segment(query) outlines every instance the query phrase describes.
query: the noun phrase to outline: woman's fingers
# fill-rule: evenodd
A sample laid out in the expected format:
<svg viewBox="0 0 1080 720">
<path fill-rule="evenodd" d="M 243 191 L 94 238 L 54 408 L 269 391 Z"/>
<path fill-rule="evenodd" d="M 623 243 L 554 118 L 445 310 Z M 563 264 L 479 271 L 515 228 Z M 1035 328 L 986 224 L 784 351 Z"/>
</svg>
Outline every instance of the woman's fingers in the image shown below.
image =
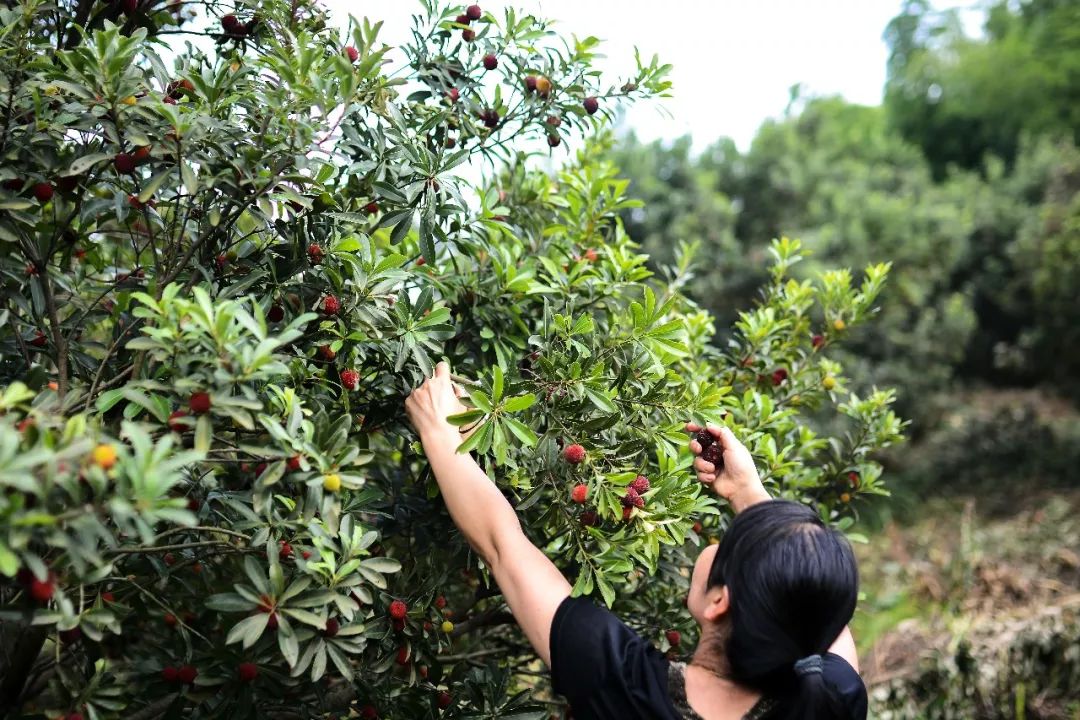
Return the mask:
<svg viewBox="0 0 1080 720">
<path fill-rule="evenodd" d="M 700 473 L 715 473 L 715 468 L 714 464 L 699 457 L 694 460 L 694 468 Z"/>
<path fill-rule="evenodd" d="M 702 428 L 694 422 L 689 422 L 685 424 L 685 429 L 689 432 L 697 432 Z"/>
<path fill-rule="evenodd" d="M 714 474 L 702 473 L 698 473 L 698 480 L 704 484 L 712 484 L 716 482 L 716 477 Z"/>
</svg>

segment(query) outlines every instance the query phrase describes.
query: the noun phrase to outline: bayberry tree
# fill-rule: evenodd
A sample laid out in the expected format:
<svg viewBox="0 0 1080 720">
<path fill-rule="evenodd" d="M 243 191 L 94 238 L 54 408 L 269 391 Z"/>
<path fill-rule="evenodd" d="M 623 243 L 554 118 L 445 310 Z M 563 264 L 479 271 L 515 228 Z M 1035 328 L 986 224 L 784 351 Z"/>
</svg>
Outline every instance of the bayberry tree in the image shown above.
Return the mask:
<svg viewBox="0 0 1080 720">
<path fill-rule="evenodd" d="M 725 421 L 749 443 L 773 492 L 814 504 L 830 522 L 849 527 L 860 495 L 885 492 L 871 452 L 900 437 L 889 391 L 853 397 L 828 350 L 871 314 L 888 268 L 871 266 L 857 283 L 846 270 L 798 283 L 787 272 L 802 256 L 797 241 L 776 240 L 770 282 L 719 344 L 711 318 L 680 294 L 694 267 L 690 256 L 654 277 L 618 222 L 627 184 L 591 137 L 622 104 L 666 93 L 665 67 L 653 59 L 610 83 L 594 70 L 596 39 L 562 39 L 537 17 L 424 3 L 399 66 L 378 39 L 379 24 L 353 21 L 344 33 L 314 4 L 276 0 L 231 5 L 142 2 L 104 3 L 27 0 L 0 8 L 0 239 L 3 286 L 0 331 L 0 636 L 3 655 L 0 707 L 14 716 L 58 718 L 259 717 L 544 717 L 558 701 L 536 683 L 536 663 L 484 571 L 452 527 L 403 413 L 403 399 L 441 357 L 451 361 L 473 409 L 455 420 L 472 433 L 464 443 L 516 505 L 528 532 L 574 580 L 577 593 L 594 593 L 673 653 L 692 630 L 681 619 L 688 555 L 721 532 L 729 515 L 691 478 L 683 421 Z M 536 169 L 533 154 L 569 150 L 558 173 Z M 181 48 L 183 32 L 200 39 Z"/>
</svg>

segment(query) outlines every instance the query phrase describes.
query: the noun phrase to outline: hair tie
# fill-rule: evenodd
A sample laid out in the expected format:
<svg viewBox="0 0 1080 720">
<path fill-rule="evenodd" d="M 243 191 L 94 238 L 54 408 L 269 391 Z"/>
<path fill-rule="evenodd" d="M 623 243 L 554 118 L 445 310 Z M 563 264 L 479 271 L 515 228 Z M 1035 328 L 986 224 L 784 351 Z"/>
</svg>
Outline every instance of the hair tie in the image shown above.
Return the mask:
<svg viewBox="0 0 1080 720">
<path fill-rule="evenodd" d="M 796 674 L 801 677 L 810 674 L 823 672 L 823 663 L 821 655 L 817 654 L 813 654 L 797 660 L 794 664 L 794 670 Z"/>
</svg>

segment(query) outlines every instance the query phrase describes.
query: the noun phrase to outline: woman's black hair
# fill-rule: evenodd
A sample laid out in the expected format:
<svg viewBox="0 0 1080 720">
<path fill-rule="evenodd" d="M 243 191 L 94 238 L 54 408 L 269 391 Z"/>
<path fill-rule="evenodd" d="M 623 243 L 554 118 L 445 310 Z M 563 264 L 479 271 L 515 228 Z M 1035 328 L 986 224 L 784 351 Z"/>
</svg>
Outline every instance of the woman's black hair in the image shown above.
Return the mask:
<svg viewBox="0 0 1080 720">
<path fill-rule="evenodd" d="M 858 716 L 828 682 L 814 661 L 800 666 L 803 672 L 797 672 L 794 663 L 809 656 L 824 655 L 854 614 L 858 589 L 858 570 L 852 547 L 841 533 L 826 526 L 814 510 L 797 502 L 777 500 L 756 504 L 737 515 L 719 547 L 709 573 L 707 587 L 728 586 L 731 621 L 725 648 L 733 680 L 778 702 L 778 708 L 771 716 L 792 720 L 823 720 Z"/>
</svg>

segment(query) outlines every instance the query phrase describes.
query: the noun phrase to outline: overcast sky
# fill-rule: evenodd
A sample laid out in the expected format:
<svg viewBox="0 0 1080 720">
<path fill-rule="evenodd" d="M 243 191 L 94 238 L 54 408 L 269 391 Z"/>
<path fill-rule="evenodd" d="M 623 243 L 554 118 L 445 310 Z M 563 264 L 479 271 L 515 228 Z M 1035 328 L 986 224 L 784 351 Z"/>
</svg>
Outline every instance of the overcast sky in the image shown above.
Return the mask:
<svg viewBox="0 0 1080 720">
<path fill-rule="evenodd" d="M 501 8 L 508 5 L 556 20 L 562 32 L 601 37 L 607 57 L 601 67 L 617 76 L 633 68 L 633 47 L 638 46 L 646 58 L 656 52 L 662 61 L 672 64 L 673 97 L 663 102 L 671 117 L 657 111 L 655 105 L 644 104 L 632 108 L 624 120 L 643 139 L 672 138 L 691 133 L 698 148 L 721 136 L 732 137 L 745 150 L 763 119 L 780 114 L 788 102 L 790 87 L 799 82 L 811 94 L 838 94 L 855 103 L 878 104 L 881 98 L 888 49 L 881 38 L 886 25 L 899 11 L 901 0 L 519 0 L 509 3 L 489 0 L 480 5 L 501 15 Z M 327 0 L 333 14 L 343 21 L 349 13 L 385 21 L 383 40 L 395 45 L 408 37 L 409 17 L 420 5 L 412 0 Z"/>
</svg>

